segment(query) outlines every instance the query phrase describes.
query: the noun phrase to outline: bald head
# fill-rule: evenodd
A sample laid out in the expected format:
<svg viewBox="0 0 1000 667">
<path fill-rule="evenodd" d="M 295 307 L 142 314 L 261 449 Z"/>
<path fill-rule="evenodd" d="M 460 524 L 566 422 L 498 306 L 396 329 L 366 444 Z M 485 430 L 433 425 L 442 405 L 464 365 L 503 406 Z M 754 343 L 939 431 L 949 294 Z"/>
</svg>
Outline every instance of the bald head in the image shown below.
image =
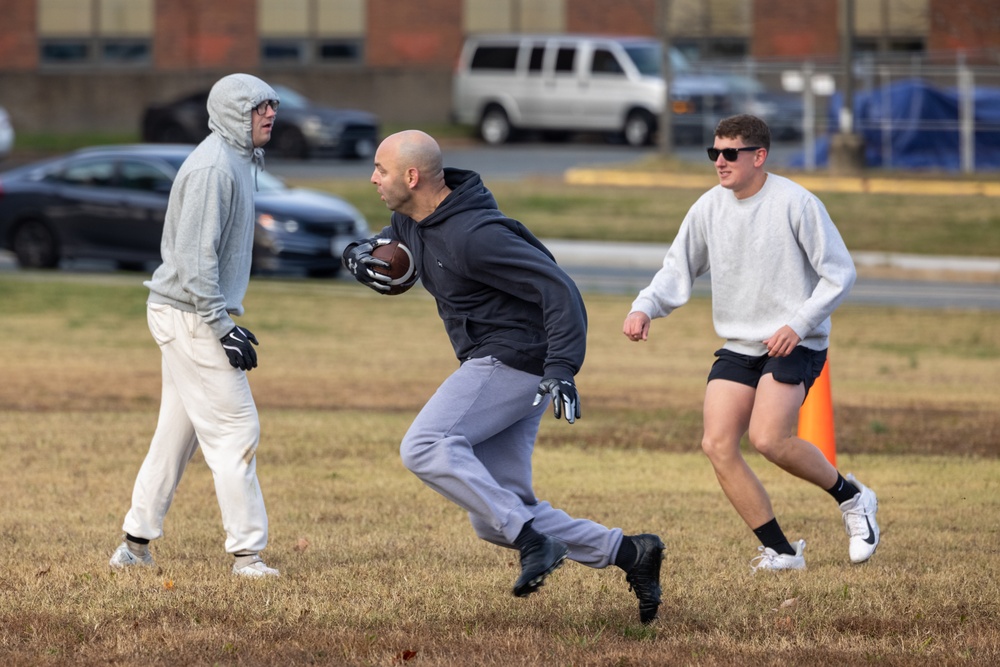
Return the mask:
<svg viewBox="0 0 1000 667">
<path fill-rule="evenodd" d="M 383 200 L 389 209 L 408 215 L 418 221 L 429 215 L 450 191 L 445 184 L 442 153 L 439 144 L 427 133 L 417 130 L 406 130 L 391 135 L 382 141 L 375 155 L 375 167 L 371 181 L 377 188 Z"/>
<path fill-rule="evenodd" d="M 417 169 L 424 180 L 431 181 L 443 178 L 443 160 L 440 146 L 431 136 L 424 132 L 417 130 L 405 130 L 392 135 L 383 142 L 391 142 L 395 147 L 398 164 L 404 168 L 412 167 Z"/>
</svg>

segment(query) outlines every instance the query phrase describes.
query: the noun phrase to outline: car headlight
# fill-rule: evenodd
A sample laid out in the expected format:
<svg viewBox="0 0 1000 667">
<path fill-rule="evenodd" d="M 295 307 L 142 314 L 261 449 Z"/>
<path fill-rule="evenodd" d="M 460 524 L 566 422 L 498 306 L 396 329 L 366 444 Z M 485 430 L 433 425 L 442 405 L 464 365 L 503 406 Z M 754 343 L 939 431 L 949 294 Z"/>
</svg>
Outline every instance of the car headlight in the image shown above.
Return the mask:
<svg viewBox="0 0 1000 667">
<path fill-rule="evenodd" d="M 366 219 L 359 213 L 358 213 L 353 216 L 354 220 L 354 233 L 359 237 L 367 237 L 370 233 L 369 227 Z"/>
<path fill-rule="evenodd" d="M 259 225 L 266 230 L 274 232 L 283 232 L 291 234 L 297 232 L 300 226 L 298 222 L 294 219 L 280 220 L 269 214 L 259 214 L 257 220 Z"/>
</svg>

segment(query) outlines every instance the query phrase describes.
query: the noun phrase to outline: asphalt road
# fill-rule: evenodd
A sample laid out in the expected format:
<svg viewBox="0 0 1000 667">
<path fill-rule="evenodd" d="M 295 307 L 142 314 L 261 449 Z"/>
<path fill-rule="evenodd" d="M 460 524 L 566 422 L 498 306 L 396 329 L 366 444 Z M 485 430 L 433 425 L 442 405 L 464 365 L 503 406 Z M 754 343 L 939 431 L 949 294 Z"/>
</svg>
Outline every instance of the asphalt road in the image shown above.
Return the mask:
<svg viewBox="0 0 1000 667">
<path fill-rule="evenodd" d="M 964 279 L 968 275 L 981 275 L 993 270 L 1000 277 L 1000 260 L 984 262 L 959 258 L 934 258 L 920 257 L 919 268 L 945 270 L 956 280 L 927 280 L 872 278 L 864 275 L 863 267 L 883 266 L 887 258 L 881 254 L 858 252 L 852 255 L 861 273 L 846 302 L 870 305 L 941 309 L 954 308 L 961 309 L 1000 310 L 1000 286 L 995 282 L 976 282 Z M 648 284 L 661 265 L 668 246 L 664 244 L 596 243 L 547 239 L 545 242 L 559 263 L 576 282 L 582 291 L 615 294 L 635 294 Z M 696 280 L 693 291 L 695 295 L 710 295 L 710 283 L 707 275 Z M 905 266 L 912 257 L 899 255 L 896 263 Z"/>
<path fill-rule="evenodd" d="M 933 281 L 894 280 L 860 277 L 845 302 L 849 303 L 878 306 L 905 307 L 927 309 L 944 309 L 1000 311 L 1000 288 L 995 284 Z M 563 266 L 582 291 L 609 294 L 636 294 L 649 283 L 655 271 L 624 267 L 620 268 L 581 266 Z M 703 276 L 695 281 L 693 296 L 705 296 L 711 293 L 709 277 Z"/>
</svg>

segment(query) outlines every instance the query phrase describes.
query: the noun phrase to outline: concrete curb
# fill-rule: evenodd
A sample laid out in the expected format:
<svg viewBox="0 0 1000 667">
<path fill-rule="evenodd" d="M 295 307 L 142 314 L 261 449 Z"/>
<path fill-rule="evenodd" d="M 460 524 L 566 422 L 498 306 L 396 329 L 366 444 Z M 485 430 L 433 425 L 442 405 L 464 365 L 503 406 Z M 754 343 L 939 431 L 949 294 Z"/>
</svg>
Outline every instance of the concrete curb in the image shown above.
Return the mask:
<svg viewBox="0 0 1000 667">
<path fill-rule="evenodd" d="M 669 248 L 669 244 L 653 244 L 577 241 L 558 239 L 543 239 L 543 243 L 549 248 L 561 265 L 570 266 L 592 266 L 610 268 L 627 268 L 656 270 L 661 267 L 664 256 Z M 1000 277 L 1000 258 L 978 257 L 928 256 L 878 252 L 859 251 L 851 253 L 855 263 L 860 268 L 882 268 L 921 271 L 978 274 L 991 274 Z"/>
</svg>

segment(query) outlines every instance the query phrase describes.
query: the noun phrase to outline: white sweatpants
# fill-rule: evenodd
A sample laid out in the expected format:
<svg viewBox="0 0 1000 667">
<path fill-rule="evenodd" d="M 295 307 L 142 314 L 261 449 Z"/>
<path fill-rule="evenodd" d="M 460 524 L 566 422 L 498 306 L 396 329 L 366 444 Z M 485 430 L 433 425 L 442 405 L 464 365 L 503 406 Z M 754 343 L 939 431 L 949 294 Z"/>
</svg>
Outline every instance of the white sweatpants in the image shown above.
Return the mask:
<svg viewBox="0 0 1000 667">
<path fill-rule="evenodd" d="M 162 395 L 158 423 L 147 454 L 135 481 L 131 507 L 124 521 L 123 530 L 133 536 L 152 540 L 162 537 L 164 520 L 185 467 L 199 445 L 212 473 L 226 537 L 225 550 L 230 553 L 263 550 L 268 534 L 267 516 L 256 472 L 255 452 L 259 442 L 260 431 L 257 411 L 245 372 L 231 366 L 218 338 L 198 316 L 166 305 L 152 303 L 147 305 L 147 318 L 150 331 L 162 353 Z"/>
</svg>

